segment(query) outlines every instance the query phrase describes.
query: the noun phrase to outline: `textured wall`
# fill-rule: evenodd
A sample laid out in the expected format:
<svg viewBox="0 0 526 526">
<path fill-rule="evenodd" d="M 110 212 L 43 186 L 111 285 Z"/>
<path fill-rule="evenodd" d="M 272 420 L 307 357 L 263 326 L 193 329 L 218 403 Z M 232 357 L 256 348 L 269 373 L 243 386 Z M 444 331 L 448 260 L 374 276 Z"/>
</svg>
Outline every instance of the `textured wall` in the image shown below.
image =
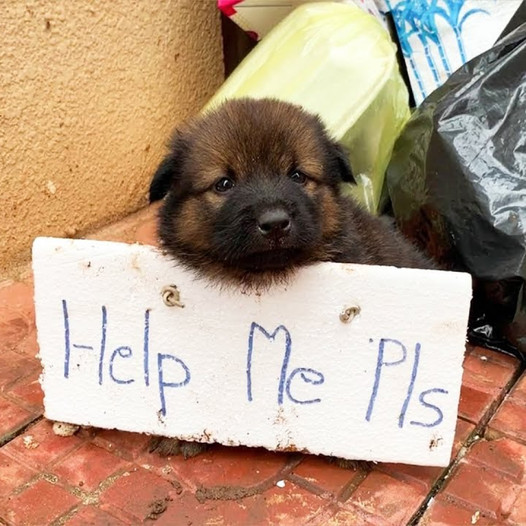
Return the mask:
<svg viewBox="0 0 526 526">
<path fill-rule="evenodd" d="M 0 277 L 12 274 L 16 265 L 29 259 L 32 240 L 36 235 L 73 236 L 125 215 L 145 204 L 148 180 L 164 151 L 164 145 L 174 125 L 199 109 L 222 81 L 223 71 L 219 16 L 213 0 L 110 0 L 8 0 L 0 4 Z"/>
</svg>

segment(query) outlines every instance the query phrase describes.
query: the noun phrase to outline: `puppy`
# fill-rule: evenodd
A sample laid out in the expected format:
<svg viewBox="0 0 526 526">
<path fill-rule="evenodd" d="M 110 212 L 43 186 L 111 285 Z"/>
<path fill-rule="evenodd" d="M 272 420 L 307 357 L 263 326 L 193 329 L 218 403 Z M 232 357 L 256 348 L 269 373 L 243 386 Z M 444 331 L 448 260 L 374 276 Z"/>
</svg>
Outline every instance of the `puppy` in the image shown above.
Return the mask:
<svg viewBox="0 0 526 526">
<path fill-rule="evenodd" d="M 432 268 L 432 263 L 396 231 L 388 219 L 373 216 L 341 193 L 342 182 L 355 183 L 347 156 L 340 145 L 329 137 L 319 118 L 292 104 L 269 99 L 240 99 L 230 101 L 183 126 L 174 136 L 169 153 L 156 172 L 150 185 L 150 202 L 165 198 L 159 213 L 159 237 L 165 250 L 187 268 L 223 286 L 264 289 L 290 278 L 299 267 L 317 262 L 325 261 L 421 268 Z M 165 455 L 178 453 L 189 456 L 201 450 L 200 445 L 180 442 L 176 440 L 156 438 L 152 447 Z"/>
</svg>

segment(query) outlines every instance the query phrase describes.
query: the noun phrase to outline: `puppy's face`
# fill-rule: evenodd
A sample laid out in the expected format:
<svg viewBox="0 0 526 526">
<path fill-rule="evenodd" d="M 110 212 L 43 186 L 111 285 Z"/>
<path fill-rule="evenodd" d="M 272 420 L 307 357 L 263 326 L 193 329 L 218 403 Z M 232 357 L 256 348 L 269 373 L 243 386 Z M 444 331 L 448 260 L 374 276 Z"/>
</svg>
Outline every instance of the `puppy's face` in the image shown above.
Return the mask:
<svg viewBox="0 0 526 526">
<path fill-rule="evenodd" d="M 179 131 L 174 138 L 170 155 L 166 157 L 155 175 L 150 188 L 150 201 L 168 195 L 160 212 L 160 237 L 165 249 L 184 264 L 223 283 L 262 286 L 284 278 L 297 267 L 311 261 L 327 259 L 323 251 L 324 241 L 336 235 L 340 227 L 337 199 L 341 181 L 352 181 L 352 176 L 345 156 L 340 147 L 328 138 L 319 120 L 296 106 L 278 101 L 243 99 L 226 103 L 218 109 L 195 120 Z"/>
</svg>

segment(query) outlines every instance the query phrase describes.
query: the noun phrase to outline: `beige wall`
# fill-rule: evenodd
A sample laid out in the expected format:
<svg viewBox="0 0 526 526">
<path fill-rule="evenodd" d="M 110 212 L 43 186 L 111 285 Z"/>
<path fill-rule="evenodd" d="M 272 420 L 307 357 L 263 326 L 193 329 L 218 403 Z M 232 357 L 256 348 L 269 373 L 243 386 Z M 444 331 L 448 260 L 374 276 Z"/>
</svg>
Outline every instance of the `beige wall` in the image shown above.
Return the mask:
<svg viewBox="0 0 526 526">
<path fill-rule="evenodd" d="M 0 278 L 12 275 L 19 264 L 29 260 L 31 242 L 36 235 L 74 236 L 116 219 L 145 205 L 149 178 L 164 151 L 164 145 L 174 125 L 199 109 L 222 81 L 223 71 L 219 15 L 213 0 L 8 0 L 0 2 Z"/>
</svg>

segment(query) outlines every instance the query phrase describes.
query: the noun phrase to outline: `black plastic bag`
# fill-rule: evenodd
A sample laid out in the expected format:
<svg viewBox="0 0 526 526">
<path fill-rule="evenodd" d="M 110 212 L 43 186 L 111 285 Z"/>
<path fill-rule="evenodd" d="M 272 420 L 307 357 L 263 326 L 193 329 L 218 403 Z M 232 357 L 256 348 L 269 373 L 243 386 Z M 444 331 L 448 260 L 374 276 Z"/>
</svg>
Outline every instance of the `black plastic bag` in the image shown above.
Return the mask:
<svg viewBox="0 0 526 526">
<path fill-rule="evenodd" d="M 415 112 L 396 143 L 387 174 L 387 185 L 394 214 L 402 230 L 446 268 L 471 272 L 474 278 L 474 294 L 470 316 L 469 338 L 473 342 L 526 358 L 526 33 L 526 24 L 524 18 L 520 26 L 515 19 L 515 29 L 492 48 L 469 62 L 451 76 L 443 86 L 431 94 Z"/>
</svg>

